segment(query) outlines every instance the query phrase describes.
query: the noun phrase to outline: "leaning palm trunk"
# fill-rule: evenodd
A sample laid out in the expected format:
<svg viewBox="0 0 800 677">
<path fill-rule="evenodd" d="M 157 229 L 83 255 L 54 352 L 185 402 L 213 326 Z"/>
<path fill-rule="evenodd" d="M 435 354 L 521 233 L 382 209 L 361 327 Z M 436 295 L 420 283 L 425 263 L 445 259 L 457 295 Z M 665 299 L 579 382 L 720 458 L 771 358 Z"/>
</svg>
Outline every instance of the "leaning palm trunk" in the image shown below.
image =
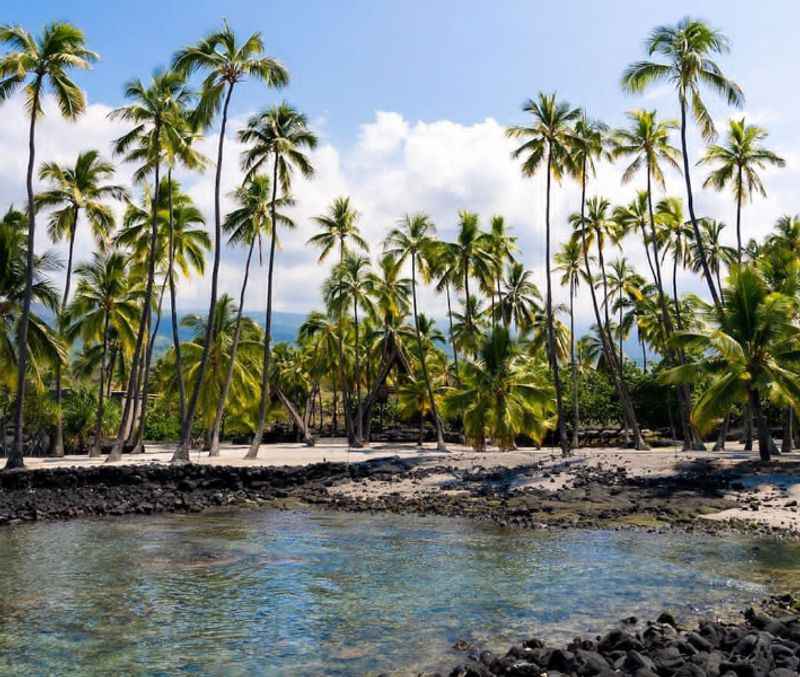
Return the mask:
<svg viewBox="0 0 800 677">
<path fill-rule="evenodd" d="M 290 415 L 294 423 L 300 431 L 304 444 L 310 447 L 315 446 L 315 440 L 309 432 L 307 419 L 301 416 L 293 404 L 288 398 L 280 387 L 276 385 L 275 393 Z"/>
<path fill-rule="evenodd" d="M 98 405 L 95 429 L 94 444 L 89 456 L 93 457 L 99 457 L 102 452 L 102 424 L 104 413 L 104 391 L 105 365 L 108 348 L 109 322 L 109 313 L 106 311 L 104 320 L 103 345 L 100 368 L 100 376 L 98 398 Z"/>
<path fill-rule="evenodd" d="M 175 374 L 178 387 L 180 421 L 182 422 L 185 416 L 185 386 L 182 369 L 182 361 L 178 327 L 176 299 L 176 288 L 173 268 L 175 259 L 174 240 L 174 219 L 172 185 L 172 167 L 168 171 L 168 200 L 169 220 L 168 267 L 171 313 L 171 323 L 173 343 L 175 358 Z"/>
<path fill-rule="evenodd" d="M 789 453 L 793 451 L 793 423 L 794 413 L 792 407 L 786 407 L 784 415 L 784 422 L 781 446 L 781 453 Z"/>
<path fill-rule="evenodd" d="M 648 211 L 651 233 L 655 271 L 655 281 L 658 292 L 659 306 L 661 311 L 662 323 L 665 335 L 669 338 L 673 333 L 673 327 L 668 307 L 666 294 L 664 289 L 659 250 L 652 201 L 652 173 L 649 161 L 647 167 L 647 191 Z M 677 393 L 680 423 L 683 436 L 683 446 L 685 450 L 692 449 L 701 450 L 705 448 L 700 439 L 696 436 L 690 420 L 690 409 L 691 397 L 688 385 L 682 384 L 677 387 Z M 684 353 L 680 351 L 676 354 L 680 364 L 685 364 Z M 668 351 L 668 357 L 676 358 Z"/>
<path fill-rule="evenodd" d="M 190 463 L 191 434 L 196 410 L 200 394 L 205 377 L 211 345 L 214 339 L 214 324 L 213 319 L 217 302 L 218 282 L 222 243 L 221 226 L 221 214 L 220 191 L 224 141 L 226 129 L 228 108 L 233 90 L 233 84 L 229 84 L 223 107 L 222 119 L 218 144 L 218 155 L 215 179 L 215 244 L 208 318 L 200 362 L 193 388 L 182 423 L 181 440 L 173 455 L 172 462 L 181 463 Z"/>
<path fill-rule="evenodd" d="M 144 453 L 144 434 L 147 412 L 150 380 L 151 362 L 162 315 L 162 306 L 167 284 L 171 271 L 169 271 L 168 276 L 163 282 L 159 296 L 156 314 L 156 322 L 148 341 L 142 377 L 142 393 L 137 432 L 134 444 L 134 453 Z"/>
<path fill-rule="evenodd" d="M 684 177 L 687 193 L 687 204 L 703 273 L 716 309 L 721 314 L 722 308 L 720 299 L 709 265 L 702 237 L 695 214 L 694 207 L 686 135 L 687 122 L 686 117 L 686 99 L 682 96 L 680 100 L 681 118 L 681 140 L 683 160 Z"/>
<path fill-rule="evenodd" d="M 642 436 L 626 384 L 617 377 L 616 359 L 610 338 L 607 334 L 601 318 L 601 313 L 596 291 L 592 282 L 593 277 L 589 261 L 589 249 L 586 237 L 586 229 L 582 226 L 581 231 L 584 268 L 592 301 L 593 309 L 601 340 L 601 348 L 614 380 L 614 384 L 620 400 L 624 416 L 630 424 L 633 436 L 633 447 L 640 450 L 649 448 Z M 585 214 L 586 190 L 586 162 L 584 158 L 581 188 L 581 223 L 584 224 Z"/>
<path fill-rule="evenodd" d="M 552 160 L 552 151 L 548 150 L 546 189 L 546 303 L 548 355 L 555 388 L 558 421 L 557 425 L 560 445 L 562 453 L 566 455 L 570 453 L 569 442 L 567 438 L 563 412 L 562 387 L 559 371 L 559 367 L 555 348 L 554 321 L 552 302 L 552 290 L 550 248 L 551 231 L 550 224 L 550 203 Z"/>
<path fill-rule="evenodd" d="M 438 413 L 432 388 L 432 384 L 429 374 L 425 352 L 420 330 L 417 306 L 416 281 L 416 254 L 412 253 L 411 259 L 412 267 L 412 295 L 415 326 L 415 330 L 420 357 L 420 361 L 427 391 L 431 407 L 431 412 L 437 439 L 437 450 L 442 452 L 447 451 L 443 433 L 441 420 Z"/>
<path fill-rule="evenodd" d="M 58 361 L 55 368 L 56 412 L 56 431 L 53 446 L 53 455 L 57 457 L 64 457 L 63 430 L 63 414 L 62 365 Z M 73 220 L 70 228 L 65 287 L 63 296 L 59 311 L 59 324 L 62 321 L 69 297 L 77 220 L 78 212 L 77 207 L 74 212 Z"/>
<path fill-rule="evenodd" d="M 134 393 L 142 359 L 143 346 L 151 312 L 151 303 L 155 274 L 155 265 L 157 241 L 157 214 L 160 174 L 160 163 L 156 160 L 154 176 L 154 193 L 152 201 L 152 215 L 150 245 L 149 244 L 147 278 L 142 308 L 142 315 L 137 334 L 136 342 L 132 359 L 124 409 L 116 439 L 106 462 L 115 462 L 121 460 L 123 448 L 126 437 L 126 427 L 130 416 Z M 155 128 L 155 138 L 159 139 L 160 127 L 158 121 Z M 156 158 L 160 152 L 160 148 L 156 148 Z"/>
<path fill-rule="evenodd" d="M 263 438 L 267 409 L 270 397 L 270 373 L 272 304 L 274 262 L 277 238 L 276 208 L 275 204 L 276 199 L 278 172 L 278 155 L 274 159 L 271 210 L 271 222 L 272 226 L 267 278 L 267 302 L 265 324 L 264 349 L 260 398 L 257 422 L 252 442 L 245 458 L 250 459 L 257 458 L 260 446 Z"/>
<path fill-rule="evenodd" d="M 220 455 L 220 435 L 225 405 L 233 378 L 236 357 L 241 335 L 241 324 L 245 294 L 249 277 L 249 272 L 256 238 L 252 239 L 248 252 L 237 313 L 233 340 L 230 352 L 226 376 L 217 406 L 211 433 L 209 456 L 216 457 Z"/>
<path fill-rule="evenodd" d="M 29 154 L 26 181 L 28 204 L 28 225 L 26 263 L 26 276 L 22 315 L 19 320 L 18 335 L 18 361 L 17 388 L 14 417 L 15 427 L 14 445 L 4 468 L 11 469 L 24 467 L 24 404 L 28 355 L 28 346 L 27 341 L 33 282 L 35 231 L 35 213 L 33 183 L 33 171 L 35 160 L 35 126 L 39 104 L 42 76 L 40 75 L 33 85 L 29 134 Z"/>
</svg>

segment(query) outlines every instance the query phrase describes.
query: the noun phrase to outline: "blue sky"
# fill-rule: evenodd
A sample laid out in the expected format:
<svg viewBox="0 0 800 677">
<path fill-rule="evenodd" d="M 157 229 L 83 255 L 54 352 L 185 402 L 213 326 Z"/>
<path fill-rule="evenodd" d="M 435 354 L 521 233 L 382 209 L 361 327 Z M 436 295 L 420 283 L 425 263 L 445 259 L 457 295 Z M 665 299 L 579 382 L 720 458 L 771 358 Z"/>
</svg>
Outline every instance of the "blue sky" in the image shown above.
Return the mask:
<svg viewBox="0 0 800 677">
<path fill-rule="evenodd" d="M 797 94 L 779 89 L 796 78 L 794 59 L 785 57 L 796 36 L 800 4 L 793 2 L 756 3 L 741 1 L 669 2 L 623 1 L 542 3 L 530 1 L 440 1 L 350 0 L 343 2 L 320 0 L 255 2 L 251 0 L 195 0 L 190 3 L 174 0 L 143 0 L 113 3 L 102 0 L 45 2 L 5 0 L 2 19 L 36 29 L 53 18 L 67 19 L 85 29 L 89 43 L 104 57 L 92 73 L 80 76 L 93 99 L 119 104 L 125 79 L 147 75 L 154 66 L 167 63 L 176 48 L 198 38 L 226 18 L 239 32 L 261 30 L 270 51 L 291 69 L 292 85 L 282 94 L 313 117 L 324 116 L 334 142 L 352 142 L 359 126 L 377 110 L 398 111 L 411 120 L 447 119 L 465 124 L 491 116 L 503 120 L 515 117 L 521 100 L 540 89 L 557 89 L 564 97 L 591 108 L 598 117 L 615 118 L 628 103 L 616 86 L 623 66 L 640 55 L 642 39 L 654 25 L 697 13 L 725 29 L 735 48 L 726 62 L 745 87 L 749 99 L 790 96 L 786 104 L 797 103 Z M 264 100 L 261 91 L 250 87 L 234 102 L 234 110 L 248 111 Z"/>
<path fill-rule="evenodd" d="M 654 26 L 698 14 L 725 32 L 732 41 L 732 52 L 719 60 L 725 71 L 744 87 L 747 118 L 770 129 L 769 146 L 787 157 L 787 169 L 765 175 L 769 197 L 745 208 L 745 233 L 762 236 L 780 213 L 800 211 L 796 193 L 800 147 L 796 138 L 800 103 L 794 50 L 800 11 L 798 2 L 755 3 L 742 1 L 660 2 L 609 0 L 601 2 L 564 2 L 371 0 L 289 2 L 140 0 L 132 2 L 4 0 L 1 20 L 39 31 L 44 23 L 56 19 L 72 21 L 86 32 L 88 44 L 103 57 L 91 72 L 77 74 L 93 105 L 75 126 L 59 121 L 52 107 L 39 132 L 39 159 L 69 162 L 78 151 L 94 146 L 110 156 L 110 140 L 124 131 L 106 120 L 107 111 L 122 103 L 123 82 L 133 77 L 146 78 L 154 67 L 167 64 L 177 49 L 202 37 L 226 18 L 241 36 L 261 30 L 268 50 L 290 68 L 291 84 L 283 92 L 268 92 L 253 82 L 238 89 L 232 104 L 233 117 L 223 174 L 226 193 L 240 181 L 235 131 L 249 114 L 284 97 L 307 114 L 323 140 L 314 156 L 317 178 L 295 185 L 297 232 L 285 234 L 276 301 L 279 310 L 304 312 L 319 304 L 319 286 L 328 268 L 316 264 L 304 243 L 313 232 L 312 218 L 338 195 L 347 193 L 362 212 L 362 227 L 377 254 L 385 232 L 404 212 L 424 210 L 432 215 L 443 237 L 453 237 L 458 209 L 505 215 L 519 237 L 523 260 L 542 281 L 543 197 L 540 182 L 521 180 L 502 127 L 521 121 L 520 104 L 539 90 L 552 91 L 612 125 L 624 124 L 624 110 L 642 106 L 658 108 L 661 116 L 676 116 L 675 95 L 665 86 L 644 97 L 625 97 L 617 84 L 625 65 L 643 56 L 643 39 Z M 0 130 L 0 205 L 24 200 L 25 139 L 19 102 L 8 102 Z M 578 207 L 575 187 L 565 183 L 554 195 L 554 230 L 557 241 L 568 235 L 567 215 Z M 621 203 L 639 186 L 620 186 L 620 167 L 605 167 L 589 190 Z M 699 191 L 696 200 L 700 212 L 732 223 L 731 196 Z M 237 294 L 244 253 L 226 247 L 223 254 L 223 291 Z M 183 177 L 185 188 L 210 218 L 212 175 Z M 186 281 L 180 290 L 183 308 L 199 308 L 206 297 L 208 279 Z M 727 116 L 740 115 L 709 95 L 708 102 L 723 131 Z M 631 240 L 619 251 L 644 270 L 642 247 Z M 422 299 L 428 313 L 442 314 L 444 302 L 428 290 Z M 262 305 L 263 289 L 253 284 L 245 305 L 254 310 Z M 681 290 L 702 290 L 697 279 L 687 275 L 680 280 Z M 681 178 L 671 175 L 667 193 L 682 195 Z M 78 251 L 89 252 L 92 243 L 83 229 Z M 590 307 L 579 297 L 580 321 L 588 321 Z M 216 139 L 211 129 L 203 149 L 212 156 Z M 696 134 L 691 134 L 693 164 L 700 148 Z M 130 174 L 130 167 L 120 166 L 121 179 Z M 702 182 L 702 170 L 695 169 L 695 184 Z M 50 246 L 41 234 L 37 247 Z"/>
</svg>

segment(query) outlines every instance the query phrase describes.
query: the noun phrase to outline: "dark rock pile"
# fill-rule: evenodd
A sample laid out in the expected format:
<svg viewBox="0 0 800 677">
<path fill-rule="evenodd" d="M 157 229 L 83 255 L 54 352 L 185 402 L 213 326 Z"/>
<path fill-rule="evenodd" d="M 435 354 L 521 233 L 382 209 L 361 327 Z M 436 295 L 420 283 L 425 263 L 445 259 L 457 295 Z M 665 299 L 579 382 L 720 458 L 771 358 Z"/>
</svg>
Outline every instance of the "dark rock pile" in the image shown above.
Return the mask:
<svg viewBox="0 0 800 677">
<path fill-rule="evenodd" d="M 0 473 L 0 525 L 42 519 L 70 519 L 79 517 L 170 512 L 199 512 L 213 506 L 257 504 L 290 497 L 298 488 L 303 487 L 310 491 L 324 491 L 326 486 L 361 476 L 369 476 L 372 471 L 369 463 L 363 469 L 355 465 L 324 463 L 300 467 L 241 467 L 194 465 L 167 465 L 154 463 L 147 465 L 100 466 L 88 468 L 64 468 Z"/>
<path fill-rule="evenodd" d="M 635 618 L 628 619 L 622 626 L 594 639 L 577 639 L 563 648 L 550 648 L 540 639 L 531 639 L 519 645 L 512 646 L 504 656 L 498 657 L 490 652 L 469 648 L 470 660 L 450 671 L 450 677 L 608 677 L 622 675 L 636 677 L 792 677 L 800 674 L 800 617 L 791 597 L 772 598 L 772 613 L 749 608 L 742 623 L 727 623 L 719 621 L 701 621 L 695 630 L 679 630 L 673 617 L 667 612 L 640 629 Z"/>
</svg>

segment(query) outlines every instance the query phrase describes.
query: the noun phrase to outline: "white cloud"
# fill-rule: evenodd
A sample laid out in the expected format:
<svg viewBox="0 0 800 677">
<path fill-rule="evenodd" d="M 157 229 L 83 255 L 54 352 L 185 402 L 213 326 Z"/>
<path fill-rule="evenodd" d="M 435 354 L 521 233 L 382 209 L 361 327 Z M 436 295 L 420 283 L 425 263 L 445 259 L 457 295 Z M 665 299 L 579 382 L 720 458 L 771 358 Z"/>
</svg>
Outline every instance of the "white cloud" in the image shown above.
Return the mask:
<svg viewBox="0 0 800 677">
<path fill-rule="evenodd" d="M 505 138 L 503 124 L 491 118 L 468 125 L 448 121 L 410 122 L 397 112 L 377 112 L 374 119 L 362 125 L 356 143 L 350 148 L 337 148 L 325 141 L 312 155 L 317 174 L 311 182 L 297 177 L 294 189 L 298 204 L 293 213 L 298 229 L 284 232 L 278 262 L 275 303 L 278 310 L 305 312 L 320 304 L 319 290 L 330 264 L 317 264 L 317 253 L 305 244 L 315 230 L 312 217 L 323 212 L 335 197 L 348 194 L 362 215 L 360 224 L 375 256 L 388 229 L 405 212 L 424 211 L 431 215 L 443 239 L 455 237 L 458 209 L 480 212 L 485 224 L 493 213 L 502 213 L 518 237 L 523 259 L 544 288 L 544 177 L 522 179 L 518 163 L 509 158 L 514 142 Z M 107 120 L 108 106 L 93 103 L 77 123 L 64 122 L 51 104 L 37 131 L 37 164 L 45 159 L 71 163 L 78 151 L 94 147 L 110 157 L 110 141 L 125 130 L 121 124 Z M 17 98 L 3 106 L 4 125 L 0 129 L 0 207 L 11 202 L 24 206 L 24 175 L 27 158 L 27 126 L 21 103 Z M 746 237 L 764 235 L 779 214 L 797 210 L 793 203 L 800 151 L 785 148 L 789 168 L 765 173 L 770 197 L 747 206 L 744 215 Z M 562 185 L 554 184 L 551 219 L 554 243 L 569 236 L 568 215 L 578 207 L 578 187 L 569 180 Z M 241 149 L 234 135 L 247 116 L 231 120 L 225 144 L 223 172 L 223 213 L 232 207 L 228 195 L 241 180 L 238 158 Z M 637 186 L 620 186 L 620 168 L 603 165 L 589 185 L 589 196 L 600 192 L 615 202 L 629 200 Z M 207 216 L 209 230 L 213 232 L 213 172 L 212 168 L 203 175 L 180 175 L 183 185 Z M 220 276 L 222 290 L 238 298 L 245 252 L 224 246 Z M 728 240 L 734 239 L 731 195 L 697 191 L 697 214 L 711 214 L 729 223 Z M 210 270 L 205 279 L 184 282 L 178 292 L 184 309 L 203 309 L 207 299 Z M 253 311 L 262 308 L 265 284 L 263 272 L 256 267 L 252 272 L 245 306 Z M 621 251 L 608 256 L 626 255 L 642 272 L 647 271 L 642 247 L 632 237 Z M 445 302 L 427 289 L 421 301 L 426 312 L 442 316 Z M 86 257 L 92 246 L 86 228 L 80 228 L 78 258 Z M 590 306 L 584 293 L 578 300 L 580 325 L 590 323 Z M 208 157 L 216 158 L 217 137 L 211 134 L 199 146 Z M 680 281 L 681 289 L 703 290 L 700 279 L 684 275 Z M 682 177 L 669 176 L 669 193 L 683 196 Z M 49 246 L 41 219 L 37 247 L 43 249 Z M 120 180 L 129 180 L 130 168 L 120 164 Z M 704 170 L 693 169 L 695 186 L 699 188 Z M 556 299 L 566 301 L 564 290 L 556 289 Z"/>
</svg>

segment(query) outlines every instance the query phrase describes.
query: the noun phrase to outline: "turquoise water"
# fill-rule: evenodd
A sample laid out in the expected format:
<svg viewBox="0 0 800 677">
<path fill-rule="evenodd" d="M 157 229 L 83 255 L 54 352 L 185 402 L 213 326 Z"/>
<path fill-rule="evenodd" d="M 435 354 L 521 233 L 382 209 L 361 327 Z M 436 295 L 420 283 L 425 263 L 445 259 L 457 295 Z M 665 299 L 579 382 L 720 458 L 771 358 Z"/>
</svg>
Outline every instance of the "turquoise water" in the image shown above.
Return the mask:
<svg viewBox="0 0 800 677">
<path fill-rule="evenodd" d="M 0 674 L 102 674 L 349 675 L 397 673 L 451 666 L 462 656 L 449 648 L 460 637 L 502 650 L 513 641 L 532 636 L 566 640 L 580 632 L 599 632 L 631 613 L 647 619 L 667 607 L 683 618 L 717 609 L 739 609 L 771 589 L 794 589 L 800 579 L 800 550 L 796 545 L 703 537 L 600 531 L 525 532 L 500 530 L 455 520 L 387 515 L 370 516 L 308 512 L 259 511 L 27 525 L 0 530 Z"/>
</svg>

